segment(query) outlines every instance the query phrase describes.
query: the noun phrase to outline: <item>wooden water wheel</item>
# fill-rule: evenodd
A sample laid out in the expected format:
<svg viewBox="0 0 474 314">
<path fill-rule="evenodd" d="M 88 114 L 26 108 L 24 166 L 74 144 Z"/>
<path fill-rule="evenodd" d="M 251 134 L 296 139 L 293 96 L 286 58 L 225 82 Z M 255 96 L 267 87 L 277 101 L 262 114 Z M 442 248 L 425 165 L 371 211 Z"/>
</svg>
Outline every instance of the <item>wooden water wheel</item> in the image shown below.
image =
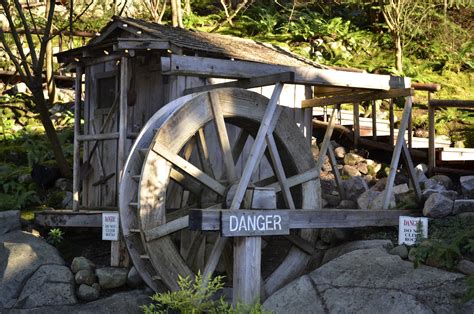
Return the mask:
<svg viewBox="0 0 474 314">
<path fill-rule="evenodd" d="M 158 111 L 145 125 L 132 148 L 125 166 L 120 187 L 120 209 L 122 229 L 130 255 L 136 268 L 148 285 L 156 290 L 163 285 L 170 290 L 177 290 L 177 276 L 192 276 L 197 272 L 212 274 L 216 271 L 225 271 L 230 285 L 232 274 L 227 263 L 216 264 L 232 258 L 230 240 L 226 242 L 215 232 L 206 233 L 188 230 L 188 208 L 229 208 L 229 193 L 240 182 L 247 158 L 243 152 L 247 147 L 251 147 L 264 118 L 269 99 L 259 94 L 242 89 L 224 88 L 198 94 L 185 96 L 175 100 Z M 259 164 L 269 169 L 264 177 L 254 170 L 249 185 L 260 186 L 274 186 L 277 192 L 277 208 L 320 208 L 320 196 L 319 181 L 313 179 L 297 185 L 288 184 L 286 179 L 306 172 L 315 167 L 310 149 L 301 132 L 287 112 L 278 107 L 280 113 L 277 121 L 272 122 L 273 132 L 266 137 L 267 148 Z M 267 237 L 262 250 L 262 275 L 266 295 L 271 294 L 303 271 L 310 258 L 308 254 L 283 237 Z M 316 239 L 316 229 L 305 229 L 291 236 L 311 245 Z"/>
</svg>

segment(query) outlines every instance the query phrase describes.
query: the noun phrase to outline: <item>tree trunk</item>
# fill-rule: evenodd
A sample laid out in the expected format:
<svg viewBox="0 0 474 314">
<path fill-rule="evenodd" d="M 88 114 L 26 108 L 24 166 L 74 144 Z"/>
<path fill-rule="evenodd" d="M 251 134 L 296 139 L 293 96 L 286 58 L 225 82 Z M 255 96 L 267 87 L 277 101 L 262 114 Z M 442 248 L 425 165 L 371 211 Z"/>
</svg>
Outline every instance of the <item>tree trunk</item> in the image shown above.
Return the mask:
<svg viewBox="0 0 474 314">
<path fill-rule="evenodd" d="M 183 16 L 182 12 L 183 12 L 182 8 L 182 4 L 181 0 L 176 0 L 177 4 L 177 9 L 178 25 L 180 28 L 184 28 L 183 20 Z"/>
<path fill-rule="evenodd" d="M 44 127 L 46 135 L 50 142 L 53 153 L 55 157 L 56 162 L 61 173 L 65 177 L 70 177 L 71 175 L 69 167 L 67 162 L 64 156 L 60 142 L 55 129 L 50 119 L 50 115 L 40 82 L 39 84 L 33 84 L 36 86 L 31 89 L 35 102 L 37 112 L 39 113 L 40 119 Z"/>
<path fill-rule="evenodd" d="M 53 72 L 53 59 L 52 40 L 49 40 L 46 46 L 45 60 L 46 70 L 46 79 L 47 89 L 50 103 L 54 103 L 56 100 L 56 92 L 54 79 Z M 50 5 L 51 5 L 50 1 L 46 1 L 46 11 L 45 9 L 46 18 L 48 17 L 48 13 L 50 9 Z"/>
<path fill-rule="evenodd" d="M 184 13 L 187 17 L 188 16 L 191 14 L 191 7 L 190 0 L 185 0 L 184 3 Z"/>
<path fill-rule="evenodd" d="M 178 27 L 178 9 L 177 0 L 170 0 L 171 4 L 172 22 L 172 26 L 174 27 Z"/>
<path fill-rule="evenodd" d="M 403 72 L 403 49 L 402 45 L 401 36 L 400 34 L 395 34 L 396 54 L 396 66 L 397 70 L 401 75 Z"/>
</svg>

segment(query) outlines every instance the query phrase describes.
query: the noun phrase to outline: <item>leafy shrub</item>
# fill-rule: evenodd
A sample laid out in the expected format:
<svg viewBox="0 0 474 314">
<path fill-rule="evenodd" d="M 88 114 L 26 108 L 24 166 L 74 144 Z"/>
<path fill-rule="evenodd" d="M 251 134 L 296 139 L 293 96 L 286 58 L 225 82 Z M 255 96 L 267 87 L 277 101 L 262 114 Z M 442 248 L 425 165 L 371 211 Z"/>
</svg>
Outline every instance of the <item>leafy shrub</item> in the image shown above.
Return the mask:
<svg viewBox="0 0 474 314">
<path fill-rule="evenodd" d="M 0 168 L 0 210 L 5 210 L 22 209 L 28 206 L 38 204 L 40 200 L 37 193 L 35 183 L 21 183 L 18 179 L 21 175 L 30 173 L 30 168 L 26 167 L 17 167 L 16 165 L 8 164 L 3 164 Z"/>
<path fill-rule="evenodd" d="M 264 313 L 259 302 L 253 306 L 247 306 L 239 303 L 234 307 L 226 302 L 222 296 L 216 300 L 215 294 L 222 289 L 224 285 L 222 276 L 218 276 L 205 282 L 202 275 L 198 273 L 195 278 L 194 281 L 188 277 L 184 278 L 179 275 L 178 282 L 180 290 L 162 293 L 157 293 L 151 297 L 153 303 L 141 307 L 145 314 L 166 313 L 170 311 L 180 313 L 250 313 L 255 314 Z"/>
</svg>

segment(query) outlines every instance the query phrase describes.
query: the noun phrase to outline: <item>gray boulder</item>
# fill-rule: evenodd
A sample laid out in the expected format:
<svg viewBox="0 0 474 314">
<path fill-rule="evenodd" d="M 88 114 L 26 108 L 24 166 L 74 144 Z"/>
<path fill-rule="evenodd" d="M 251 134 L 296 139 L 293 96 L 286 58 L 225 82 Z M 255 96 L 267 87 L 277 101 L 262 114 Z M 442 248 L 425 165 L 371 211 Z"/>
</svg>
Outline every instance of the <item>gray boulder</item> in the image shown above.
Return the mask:
<svg viewBox="0 0 474 314">
<path fill-rule="evenodd" d="M 470 212 L 474 212 L 474 199 L 460 199 L 458 200 L 454 200 L 453 213 L 454 214 L 456 215 L 461 213 Z"/>
<path fill-rule="evenodd" d="M 467 288 L 464 275 L 453 273 L 423 265 L 415 269 L 412 263 L 402 260 L 397 256 L 388 254 L 385 249 L 373 248 L 353 251 L 339 257 L 315 270 L 308 275 L 298 278 L 269 297 L 263 304 L 263 308 L 277 313 L 378 313 L 382 312 L 387 313 L 471 313 L 474 304 L 469 303 L 461 304 L 458 299 L 466 292 Z"/>
<path fill-rule="evenodd" d="M 361 176 L 361 173 L 357 170 L 355 166 L 348 165 L 344 165 L 342 169 L 342 173 L 350 177 Z"/>
<path fill-rule="evenodd" d="M 360 163 L 356 165 L 355 168 L 357 170 L 362 174 L 364 175 L 368 174 L 368 167 L 366 163 Z"/>
<path fill-rule="evenodd" d="M 32 308 L 50 305 L 60 305 L 75 304 L 77 301 L 74 292 L 74 281 L 72 273 L 68 267 L 60 265 L 42 265 L 25 284 L 14 308 Z"/>
<path fill-rule="evenodd" d="M 106 268 L 101 268 L 96 270 L 96 274 L 101 288 L 104 289 L 111 289 L 120 287 L 126 284 L 127 277 L 128 271 L 124 268 L 104 267 Z"/>
<path fill-rule="evenodd" d="M 7 233 L 15 230 L 19 230 L 21 228 L 20 217 L 20 211 L 16 210 L 11 210 L 9 211 L 0 211 L 0 236 L 1 236 Z"/>
<path fill-rule="evenodd" d="M 404 245 L 398 245 L 389 251 L 389 254 L 394 255 L 396 255 L 403 259 L 407 259 L 408 257 L 408 250 L 406 246 Z"/>
<path fill-rule="evenodd" d="M 354 166 L 359 163 L 365 161 L 365 159 L 361 156 L 357 154 L 353 153 L 346 153 L 344 157 L 344 164 Z"/>
<path fill-rule="evenodd" d="M 65 265 L 63 260 L 56 249 L 43 240 L 25 232 L 19 231 L 12 231 L 0 237 L 0 308 L 9 308 L 13 307 L 21 293 L 25 284 L 32 275 L 43 265 Z M 36 288 L 41 290 L 41 286 Z"/>
<path fill-rule="evenodd" d="M 343 187 L 346 195 L 346 199 L 354 201 L 357 201 L 358 197 L 363 193 L 369 189 L 367 182 L 361 177 L 352 177 L 351 179 L 343 181 Z"/>
<path fill-rule="evenodd" d="M 357 209 L 357 203 L 351 200 L 342 200 L 337 207 L 339 209 Z"/>
<path fill-rule="evenodd" d="M 326 229 L 321 229 L 320 236 L 321 240 L 326 243 L 329 244 L 333 245 L 340 242 L 344 241 L 348 239 L 350 234 L 350 230 L 349 229 L 339 228 L 324 228 Z"/>
<path fill-rule="evenodd" d="M 449 190 L 445 190 L 445 188 L 441 185 L 437 185 L 432 188 L 426 189 L 422 191 L 422 199 L 426 201 L 429 197 L 430 195 L 435 194 L 440 194 L 452 200 L 454 200 L 458 197 L 458 193 L 455 191 Z"/>
<path fill-rule="evenodd" d="M 474 198 L 474 176 L 462 176 L 464 177 L 460 177 L 460 182 L 463 195 L 467 198 Z"/>
<path fill-rule="evenodd" d="M 447 189 L 445 190 L 449 190 L 453 188 L 453 183 L 451 179 L 448 176 L 444 175 L 435 175 L 431 177 L 430 180 L 433 180 L 442 185 Z"/>
<path fill-rule="evenodd" d="M 390 240 L 380 240 L 365 240 L 355 241 L 343 244 L 337 247 L 332 248 L 326 251 L 322 263 L 325 264 L 329 262 L 338 257 L 353 251 L 365 249 L 378 248 L 384 249 L 385 250 L 390 249 L 394 246 Z"/>
<path fill-rule="evenodd" d="M 82 284 L 79 287 L 77 291 L 77 297 L 82 300 L 87 301 L 93 301 L 98 299 L 100 295 L 100 285 L 97 283 L 93 283 L 92 285 Z"/>
<path fill-rule="evenodd" d="M 383 206 L 384 194 L 384 192 L 377 191 L 372 189 L 370 189 L 362 194 L 358 199 L 357 201 L 359 208 L 363 209 L 376 210 L 381 210 Z M 394 208 L 396 207 L 395 196 L 392 194 L 390 197 L 389 208 Z"/>
<path fill-rule="evenodd" d="M 145 283 L 144 282 L 137 270 L 133 265 L 129 271 L 127 277 L 127 285 L 131 287 L 136 288 L 141 286 Z"/>
<path fill-rule="evenodd" d="M 474 275 L 474 262 L 464 259 L 460 260 L 456 266 L 456 270 L 466 275 L 470 276 Z"/>
<path fill-rule="evenodd" d="M 91 286 L 95 281 L 96 283 L 96 277 L 92 270 L 86 269 L 82 269 L 75 274 L 75 281 L 77 285 L 85 284 Z"/>
<path fill-rule="evenodd" d="M 334 149 L 335 156 L 340 159 L 343 159 L 346 153 L 346 149 L 342 146 L 339 146 Z"/>
<path fill-rule="evenodd" d="M 453 201 L 445 196 L 436 193 L 429 196 L 427 200 L 424 205 L 423 211 L 423 215 L 427 217 L 438 218 L 444 217 L 452 213 L 453 209 Z"/>
<path fill-rule="evenodd" d="M 73 273 L 76 273 L 80 271 L 81 270 L 87 270 L 94 271 L 95 269 L 95 264 L 91 261 L 86 258 L 81 256 L 82 257 L 75 257 L 72 262 L 71 265 L 71 269 Z"/>
<path fill-rule="evenodd" d="M 12 314 L 62 314 L 66 313 L 71 314 L 86 314 L 90 313 L 113 314 L 124 313 L 128 314 L 131 313 L 142 314 L 143 310 L 139 307 L 151 303 L 150 296 L 151 292 L 146 290 L 136 290 L 132 291 L 118 293 L 106 298 L 83 304 L 64 306 L 48 306 L 25 310 L 12 310 L 7 313 Z"/>
<path fill-rule="evenodd" d="M 325 313 L 325 310 L 323 302 L 319 297 L 318 292 L 315 290 L 314 285 L 311 279 L 307 274 L 290 283 L 285 287 L 276 292 L 263 303 L 263 308 L 267 311 L 274 313 L 299 313 L 303 314 L 308 313 L 308 314 L 317 313 Z"/>
</svg>

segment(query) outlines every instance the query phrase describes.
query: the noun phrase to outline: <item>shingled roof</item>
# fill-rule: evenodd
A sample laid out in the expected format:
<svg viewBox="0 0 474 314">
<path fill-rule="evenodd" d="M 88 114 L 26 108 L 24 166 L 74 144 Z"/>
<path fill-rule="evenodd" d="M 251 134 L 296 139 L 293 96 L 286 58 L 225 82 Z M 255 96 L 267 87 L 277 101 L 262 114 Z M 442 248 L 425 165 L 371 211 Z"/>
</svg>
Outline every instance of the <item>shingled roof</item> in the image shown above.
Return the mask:
<svg viewBox="0 0 474 314">
<path fill-rule="evenodd" d="M 65 55 L 70 54 L 107 43 L 119 40 L 124 37 L 139 39 L 144 41 L 151 40 L 167 41 L 171 45 L 178 47 L 184 50 L 192 51 L 210 56 L 240 60 L 291 66 L 310 66 L 323 69 L 332 68 L 317 63 L 277 46 L 248 39 L 244 39 L 232 36 L 209 33 L 193 30 L 189 30 L 168 26 L 131 18 L 117 17 L 113 17 L 112 21 L 102 29 L 99 36 L 92 39 L 86 46 L 68 52 L 60 53 Z"/>
</svg>

